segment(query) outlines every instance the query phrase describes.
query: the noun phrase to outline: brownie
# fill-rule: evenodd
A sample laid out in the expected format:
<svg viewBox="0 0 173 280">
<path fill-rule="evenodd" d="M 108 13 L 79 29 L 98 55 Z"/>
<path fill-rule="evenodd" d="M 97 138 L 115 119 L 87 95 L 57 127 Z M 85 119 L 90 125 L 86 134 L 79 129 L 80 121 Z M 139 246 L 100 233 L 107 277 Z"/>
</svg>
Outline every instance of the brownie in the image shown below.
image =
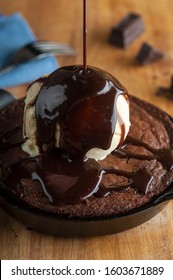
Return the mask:
<svg viewBox="0 0 173 280">
<path fill-rule="evenodd" d="M 130 95 L 130 114 L 131 126 L 126 142 L 114 152 L 98 163 L 105 169 L 109 169 L 124 170 L 131 173 L 141 170 L 147 170 L 152 175 L 152 180 L 148 186 L 147 190 L 141 191 L 140 188 L 128 185 L 130 179 L 125 176 L 107 173 L 103 174 L 100 184 L 102 190 L 110 190 L 105 195 L 95 194 L 85 200 L 75 203 L 51 203 L 45 194 L 39 182 L 27 177 L 23 172 L 23 177 L 20 181 L 20 184 L 15 184 L 16 177 L 14 176 L 14 187 L 10 184 L 6 183 L 6 179 L 11 171 L 11 167 L 22 161 L 27 165 L 28 172 L 32 173 L 32 171 L 36 169 L 39 164 L 39 156 L 37 162 L 31 161 L 27 162 L 30 156 L 21 149 L 21 145 L 23 142 L 23 136 L 22 132 L 24 101 L 20 100 L 16 101 L 4 109 L 0 113 L 0 175 L 0 193 L 12 199 L 19 205 L 23 205 L 27 209 L 34 209 L 34 211 L 41 211 L 62 217 L 88 218 L 107 217 L 111 215 L 125 213 L 144 205 L 151 201 L 168 187 L 173 180 L 172 162 L 172 152 L 168 156 L 168 162 L 163 156 L 159 158 L 157 153 L 153 156 L 156 151 L 170 151 L 173 146 L 173 123 L 169 116 L 164 112 L 150 104 Z M 114 185 L 127 187 L 114 189 Z M 139 185 L 143 183 L 143 176 L 138 183 Z M 8 139 L 8 141 L 3 141 L 3 139 Z M 12 135 L 9 131 L 13 130 Z"/>
</svg>

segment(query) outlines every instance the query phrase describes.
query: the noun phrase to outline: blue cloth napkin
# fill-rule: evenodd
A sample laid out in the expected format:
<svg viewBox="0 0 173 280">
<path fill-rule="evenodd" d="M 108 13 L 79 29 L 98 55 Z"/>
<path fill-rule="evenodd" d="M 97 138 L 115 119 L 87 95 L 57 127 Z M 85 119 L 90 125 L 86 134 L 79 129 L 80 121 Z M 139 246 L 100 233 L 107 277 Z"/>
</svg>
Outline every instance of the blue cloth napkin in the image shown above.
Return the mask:
<svg viewBox="0 0 173 280">
<path fill-rule="evenodd" d="M 0 16 L 0 68 L 10 61 L 11 58 L 14 53 L 23 46 L 36 40 L 36 36 L 35 36 L 27 22 L 20 13 L 16 13 L 8 16 Z M 24 63 L 12 68 L 12 69 L 5 72 L 0 73 L 0 87 L 8 87 L 22 84 L 31 82 L 36 79 L 45 74 L 49 74 L 58 68 L 58 63 L 55 57 L 51 55 L 47 55 L 47 56 L 36 58 L 31 61 Z"/>
</svg>

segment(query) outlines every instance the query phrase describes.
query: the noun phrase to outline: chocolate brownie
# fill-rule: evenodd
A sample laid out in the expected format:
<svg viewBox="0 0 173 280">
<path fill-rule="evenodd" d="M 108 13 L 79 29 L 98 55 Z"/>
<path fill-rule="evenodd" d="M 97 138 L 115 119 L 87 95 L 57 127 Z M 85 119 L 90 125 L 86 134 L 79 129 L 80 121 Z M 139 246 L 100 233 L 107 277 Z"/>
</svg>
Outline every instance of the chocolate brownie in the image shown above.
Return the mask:
<svg viewBox="0 0 173 280">
<path fill-rule="evenodd" d="M 93 168 L 99 168 L 102 170 L 99 185 L 90 197 L 80 201 L 73 199 L 71 204 L 69 198 L 66 202 L 52 201 L 40 181 L 34 175 L 38 169 L 47 172 L 44 168 L 47 162 L 51 165 L 50 169 L 56 169 L 58 158 L 57 151 L 50 155 L 39 156 L 32 158 L 20 148 L 23 142 L 23 132 L 22 134 L 24 101 L 20 100 L 16 101 L 4 109 L 0 113 L 0 121 L 1 125 L 0 130 L 0 193 L 14 200 L 17 204 L 22 205 L 29 209 L 33 209 L 56 215 L 59 217 L 74 217 L 87 218 L 108 217 L 111 215 L 124 213 L 137 208 L 146 204 L 166 189 L 170 185 L 173 180 L 173 150 L 173 124 L 168 115 L 159 109 L 137 98 L 130 96 L 130 114 L 131 126 L 130 131 L 123 145 L 116 150 L 102 161 L 93 161 Z M 82 191 L 83 185 L 81 180 L 81 189 Z M 89 175 L 91 176 L 89 169 Z"/>
</svg>

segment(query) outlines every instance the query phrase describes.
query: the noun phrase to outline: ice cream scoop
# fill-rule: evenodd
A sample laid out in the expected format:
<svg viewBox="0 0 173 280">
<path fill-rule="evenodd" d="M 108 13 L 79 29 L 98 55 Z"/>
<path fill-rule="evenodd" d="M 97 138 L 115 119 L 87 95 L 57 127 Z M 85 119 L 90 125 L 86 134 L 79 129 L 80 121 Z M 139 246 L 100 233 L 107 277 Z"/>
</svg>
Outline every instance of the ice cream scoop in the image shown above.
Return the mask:
<svg viewBox="0 0 173 280">
<path fill-rule="evenodd" d="M 23 145 L 23 150 L 27 152 L 32 156 L 48 152 L 55 147 L 60 149 L 65 157 L 72 160 L 76 159 L 79 160 L 89 158 L 100 160 L 104 158 L 122 144 L 129 130 L 130 125 L 129 116 L 129 103 L 126 89 L 110 74 L 96 67 L 87 67 L 87 73 L 83 74 L 83 66 L 66 66 L 58 69 L 49 76 L 36 81 L 29 87 L 25 101 L 24 122 L 24 136 L 26 141 Z"/>
</svg>

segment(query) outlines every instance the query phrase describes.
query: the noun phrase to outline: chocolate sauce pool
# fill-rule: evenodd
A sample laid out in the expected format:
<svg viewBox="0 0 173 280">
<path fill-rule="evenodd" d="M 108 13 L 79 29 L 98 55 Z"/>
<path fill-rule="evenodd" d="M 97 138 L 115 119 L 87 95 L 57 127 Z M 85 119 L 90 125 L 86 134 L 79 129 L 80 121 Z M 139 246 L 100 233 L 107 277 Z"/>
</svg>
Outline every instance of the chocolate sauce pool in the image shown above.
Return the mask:
<svg viewBox="0 0 173 280">
<path fill-rule="evenodd" d="M 99 197 L 103 197 L 108 195 L 112 192 L 119 191 L 125 191 L 130 187 L 137 189 L 141 193 L 147 193 L 153 178 L 152 174 L 145 168 L 130 172 L 123 170 L 108 168 L 105 169 L 99 165 L 100 163 L 92 159 L 83 162 L 79 161 L 70 161 L 63 157 L 63 152 L 59 149 L 54 149 L 49 154 L 40 156 L 33 158 L 28 157 L 3 170 L 2 183 L 6 189 L 11 189 L 21 199 L 23 195 L 23 188 L 26 188 L 27 180 L 31 180 L 39 183 L 40 189 L 48 199 L 49 203 L 57 205 L 58 204 L 73 204 L 86 201 L 94 196 Z M 137 145 L 152 150 L 155 154 L 148 156 L 147 160 L 156 159 L 159 161 L 169 170 L 173 168 L 173 150 L 169 149 L 154 149 L 147 144 L 137 139 L 129 137 L 123 147 L 121 147 L 121 152 L 124 152 L 123 157 L 130 158 L 126 149 L 129 145 Z M 17 143 L 12 140 L 13 135 L 16 133 L 17 129 L 15 129 L 0 138 L 0 148 L 3 148 L 3 153 L 17 146 L 20 147 L 21 143 Z M 118 176 L 122 176 L 128 179 L 127 183 L 119 185 L 112 185 L 105 188 L 102 184 L 102 179 L 105 174 L 114 174 Z M 131 154 L 130 157 L 142 160 L 146 160 L 146 155 Z M 117 155 L 122 156 L 117 149 L 114 153 Z M 168 160 L 169 164 L 165 165 L 166 157 Z"/>
</svg>

